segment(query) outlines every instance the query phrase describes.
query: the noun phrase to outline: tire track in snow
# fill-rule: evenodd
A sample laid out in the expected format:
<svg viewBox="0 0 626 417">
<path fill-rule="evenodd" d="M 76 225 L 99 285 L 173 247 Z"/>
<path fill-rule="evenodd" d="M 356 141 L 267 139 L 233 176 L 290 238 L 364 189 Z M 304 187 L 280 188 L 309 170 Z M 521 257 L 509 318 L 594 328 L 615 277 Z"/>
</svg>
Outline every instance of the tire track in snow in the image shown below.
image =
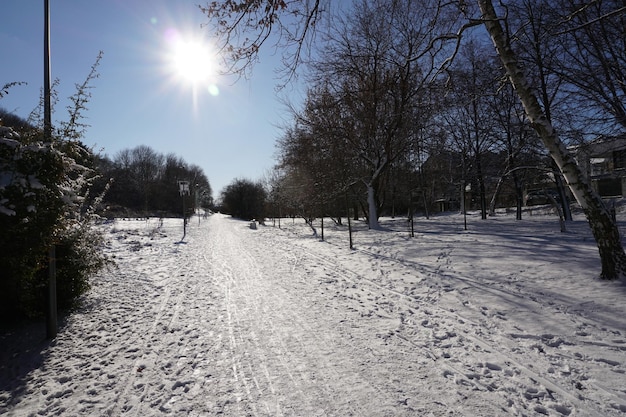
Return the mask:
<svg viewBox="0 0 626 417">
<path fill-rule="evenodd" d="M 215 406 L 204 397 L 212 395 L 215 372 L 211 365 L 212 356 L 222 349 L 223 342 L 221 337 L 215 335 L 212 321 L 217 315 L 215 310 L 217 294 L 214 284 L 214 269 L 204 254 L 211 250 L 211 244 L 201 235 L 207 231 L 206 224 L 199 228 L 189 228 L 189 243 L 181 251 L 180 266 L 177 279 L 172 282 L 178 291 L 177 299 L 172 308 L 171 316 L 162 326 L 162 334 L 153 353 L 154 364 L 160 364 L 143 372 L 160 373 L 161 384 L 149 386 L 144 394 L 141 404 L 147 403 L 152 412 L 176 414 L 195 414 L 199 415 L 211 413 Z M 136 415 L 141 415 L 139 406 Z"/>
<path fill-rule="evenodd" d="M 406 368 L 415 368 L 415 379 L 419 380 L 434 373 L 430 356 L 425 361 L 424 352 L 412 350 L 402 351 L 395 348 L 389 352 L 391 331 L 375 333 L 375 329 L 383 322 L 383 327 L 397 328 L 401 320 L 397 315 L 398 311 L 394 306 L 394 300 L 404 294 L 384 289 L 388 296 L 378 297 L 379 291 L 375 291 L 376 300 L 358 301 L 362 287 L 355 279 L 343 279 L 350 285 L 341 284 L 341 277 L 347 278 L 348 271 L 334 262 L 309 251 L 289 238 L 288 243 L 278 239 L 270 243 L 274 249 L 279 249 L 287 258 L 303 260 L 302 265 L 316 265 L 316 270 L 312 272 L 315 284 L 324 297 L 336 304 L 339 308 L 350 312 L 352 318 L 344 321 L 348 324 L 342 330 L 348 333 L 354 333 L 356 343 L 351 344 L 351 349 L 357 352 L 357 356 L 367 358 L 367 365 L 363 371 L 365 377 L 379 396 L 393 398 L 395 414 L 419 415 L 420 408 L 432 397 L 437 398 L 431 402 L 430 406 L 443 407 L 441 412 L 447 412 L 448 405 L 443 404 L 438 399 L 445 397 L 448 388 L 432 383 L 427 392 L 417 382 L 396 379 L 395 372 L 406 373 Z M 354 309 L 354 301 L 360 303 Z M 320 274 L 317 270 L 326 270 Z M 355 332 L 354 328 L 362 327 Z"/>
<path fill-rule="evenodd" d="M 352 346 L 347 347 L 336 323 L 330 332 L 322 316 L 314 316 L 314 312 L 319 311 L 317 300 L 310 299 L 306 290 L 298 291 L 302 286 L 312 284 L 293 274 L 298 257 L 276 252 L 272 242 L 255 241 L 249 246 L 242 239 L 256 239 L 258 234 L 246 231 L 233 234 L 226 231 L 219 239 L 222 252 L 216 258 L 227 259 L 239 258 L 239 262 L 231 265 L 230 294 L 233 340 L 233 359 L 239 383 L 247 401 L 258 405 L 253 412 L 264 415 L 367 415 L 372 413 L 372 407 L 389 408 L 391 404 L 371 404 L 370 398 L 380 398 L 378 384 L 362 375 L 360 365 L 349 366 L 359 356 L 353 357 Z M 230 227 L 243 227 L 242 223 L 229 220 L 219 220 Z M 235 240 L 228 241 L 228 235 Z"/>
<path fill-rule="evenodd" d="M 227 298 L 226 302 L 229 315 L 229 331 L 231 343 L 233 366 L 233 375 L 241 390 L 246 392 L 248 402 L 252 404 L 254 415 L 259 414 L 254 404 L 266 402 L 264 411 L 269 415 L 282 415 L 279 402 L 269 405 L 263 398 L 263 389 L 260 383 L 268 383 L 268 392 L 273 393 L 277 392 L 271 382 L 272 377 L 268 368 L 262 361 L 263 357 L 270 356 L 272 352 L 263 352 L 260 346 L 258 334 L 266 331 L 266 324 L 272 321 L 261 319 L 275 313 L 272 309 L 266 308 L 262 312 L 258 300 L 262 298 L 260 294 L 256 296 L 254 290 L 249 285 L 251 271 L 258 279 L 258 270 L 252 270 L 245 265 L 255 262 L 252 258 L 238 242 L 227 238 L 227 233 L 220 239 L 223 252 L 215 258 L 225 261 L 237 260 L 235 272 L 229 264 L 222 267 L 225 280 Z M 293 374 L 284 361 L 281 365 L 291 381 L 293 381 Z M 269 329 L 269 339 L 276 338 L 274 327 Z M 253 325 L 247 325 L 246 320 L 254 317 L 258 318 Z M 301 396 L 298 400 L 307 403 L 307 397 L 300 392 Z M 251 387 L 253 382 L 257 392 L 253 394 Z M 249 307 L 246 309 L 239 309 L 239 305 Z M 269 407 L 275 407 L 273 414 Z M 273 372 L 281 371 L 274 368 Z M 254 370 L 259 367 L 259 371 Z"/>
</svg>

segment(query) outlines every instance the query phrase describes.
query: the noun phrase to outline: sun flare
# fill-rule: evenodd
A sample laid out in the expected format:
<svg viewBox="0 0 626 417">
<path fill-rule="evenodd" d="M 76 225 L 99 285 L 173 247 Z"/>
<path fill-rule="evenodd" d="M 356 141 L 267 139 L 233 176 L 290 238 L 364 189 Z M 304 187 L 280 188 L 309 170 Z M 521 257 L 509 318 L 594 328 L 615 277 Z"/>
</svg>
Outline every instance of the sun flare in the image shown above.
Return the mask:
<svg viewBox="0 0 626 417">
<path fill-rule="evenodd" d="M 212 64 L 208 54 L 208 50 L 203 45 L 196 42 L 179 42 L 173 55 L 176 72 L 182 77 L 187 80 L 195 83 L 204 81 L 209 75 L 212 69 Z"/>
<path fill-rule="evenodd" d="M 194 85 L 201 84 L 209 84 L 211 79 L 215 77 L 216 71 L 214 63 L 215 59 L 213 55 L 210 47 L 207 43 L 194 39 L 185 39 L 180 36 L 170 42 L 170 51 L 169 55 L 170 67 L 173 75 L 181 81 L 187 82 Z"/>
</svg>

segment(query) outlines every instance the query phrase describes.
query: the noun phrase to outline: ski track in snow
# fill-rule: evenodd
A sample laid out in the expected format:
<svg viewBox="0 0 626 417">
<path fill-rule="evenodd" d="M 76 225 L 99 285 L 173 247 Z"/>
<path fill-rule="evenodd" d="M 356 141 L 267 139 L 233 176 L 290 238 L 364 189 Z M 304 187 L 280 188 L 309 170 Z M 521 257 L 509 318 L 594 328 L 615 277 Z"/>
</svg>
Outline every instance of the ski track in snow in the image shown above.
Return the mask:
<svg viewBox="0 0 626 417">
<path fill-rule="evenodd" d="M 622 284 L 593 282 L 584 272 L 594 270 L 595 244 L 580 245 L 580 236 L 586 233 L 584 222 L 572 223 L 571 232 L 541 241 L 530 226 L 507 236 L 496 218 L 463 233 L 453 221 L 442 226 L 426 219 L 415 225 L 419 235 L 409 240 L 403 228 L 382 232 L 358 231 L 355 251 L 348 249 L 345 227 L 330 228 L 323 243 L 300 223 L 286 221 L 281 229 L 267 226 L 252 231 L 245 223 L 216 214 L 198 223 L 190 222 L 186 242 L 178 242 L 180 220 L 120 221 L 106 227 L 110 236 L 107 251 L 116 256 L 118 268 L 97 275 L 83 307 L 68 317 L 55 341 L 26 350 L 10 331 L 1 337 L 0 414 L 10 416 L 154 416 L 159 415 L 192 416 L 626 416 L 626 341 Z M 532 252 L 532 247 L 541 247 L 544 254 Z M 561 258 L 564 246 L 570 258 Z"/>
</svg>

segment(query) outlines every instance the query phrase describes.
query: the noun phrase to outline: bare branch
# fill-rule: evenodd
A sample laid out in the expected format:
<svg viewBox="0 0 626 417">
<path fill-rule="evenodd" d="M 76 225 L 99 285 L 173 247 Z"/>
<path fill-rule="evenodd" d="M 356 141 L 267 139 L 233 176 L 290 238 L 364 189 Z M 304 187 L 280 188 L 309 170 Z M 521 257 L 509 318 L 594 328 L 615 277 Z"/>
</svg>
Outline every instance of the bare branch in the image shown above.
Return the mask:
<svg viewBox="0 0 626 417">
<path fill-rule="evenodd" d="M 11 82 L 3 85 L 0 89 L 0 98 L 2 98 L 9 93 L 10 88 L 21 85 L 25 85 L 28 83 L 24 82 Z"/>
<path fill-rule="evenodd" d="M 621 14 L 626 13 L 626 6 L 624 6 L 615 10 L 593 19 L 575 27 L 571 28 L 555 33 L 554 32 L 554 36 L 558 36 L 572 32 L 578 31 L 586 27 L 602 21 L 607 19 Z M 580 14 L 584 10 L 591 6 L 593 2 L 582 7 L 574 13 L 569 16 L 565 21 L 571 21 L 575 15 Z"/>
<path fill-rule="evenodd" d="M 248 77 L 254 66 L 258 62 L 260 49 L 273 38 L 275 49 L 283 48 L 283 64 L 289 76 L 287 82 L 293 78 L 306 48 L 310 47 L 306 42 L 313 37 L 322 9 L 322 0 L 227 0 L 225 1 L 214 1 L 204 6 L 198 6 L 210 21 L 203 26 L 210 26 L 219 41 L 218 48 L 223 57 L 226 68 L 223 73 Z M 246 37 L 251 32 L 255 36 L 251 38 Z M 292 33 L 291 28 L 295 28 Z"/>
</svg>

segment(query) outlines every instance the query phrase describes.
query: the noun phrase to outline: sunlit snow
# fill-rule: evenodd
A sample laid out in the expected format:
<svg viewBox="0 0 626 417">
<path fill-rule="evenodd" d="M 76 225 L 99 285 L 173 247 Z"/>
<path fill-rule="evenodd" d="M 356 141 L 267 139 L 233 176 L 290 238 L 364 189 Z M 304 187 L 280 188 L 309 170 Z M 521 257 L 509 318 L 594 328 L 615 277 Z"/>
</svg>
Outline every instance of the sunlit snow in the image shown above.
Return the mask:
<svg viewBox="0 0 626 417">
<path fill-rule="evenodd" d="M 251 229 L 248 223 L 217 214 L 204 219 L 192 218 L 183 242 L 181 219 L 119 220 L 103 225 L 108 242 L 104 250 L 116 260 L 117 267 L 93 277 L 93 286 L 80 309 L 65 318 L 55 341 L 45 343 L 43 324 L 3 332 L 1 339 L 0 414 L 11 416 L 158 416 L 623 416 L 626 412 L 626 289 L 623 283 L 598 281 L 600 267 L 596 246 L 585 220 L 578 215 L 562 234 L 556 217 L 526 212 L 522 221 L 503 213 L 484 221 L 477 215 L 468 216 L 468 230 L 464 230 L 462 215 L 451 214 L 415 219 L 415 237 L 410 237 L 406 219 L 381 219 L 385 231 L 368 231 L 363 222 L 355 222 L 354 249 L 349 249 L 346 221 L 339 227 L 326 218 L 322 242 L 320 221 L 316 221 L 317 237 L 301 219 L 284 219 Z"/>
</svg>

